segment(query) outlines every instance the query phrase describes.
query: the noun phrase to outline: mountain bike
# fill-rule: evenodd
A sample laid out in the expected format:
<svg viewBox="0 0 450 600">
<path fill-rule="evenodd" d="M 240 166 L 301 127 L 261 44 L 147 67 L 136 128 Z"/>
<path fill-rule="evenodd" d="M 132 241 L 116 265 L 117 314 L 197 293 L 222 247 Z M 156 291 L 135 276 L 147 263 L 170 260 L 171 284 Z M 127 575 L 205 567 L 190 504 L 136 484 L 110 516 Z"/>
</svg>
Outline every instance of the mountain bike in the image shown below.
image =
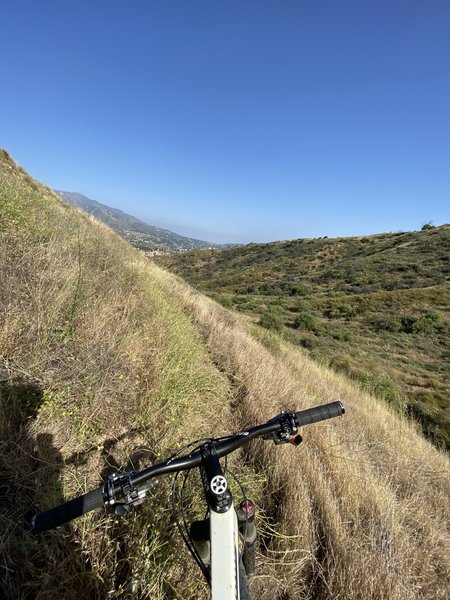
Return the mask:
<svg viewBox="0 0 450 600">
<path fill-rule="evenodd" d="M 256 531 L 254 502 L 245 497 L 238 506 L 234 507 L 232 494 L 220 460 L 256 438 L 271 440 L 276 444 L 290 443 L 297 446 L 303 441 L 298 431 L 300 427 L 345 414 L 343 404 L 339 401 L 296 412 L 282 412 L 265 423 L 227 437 L 196 440 L 165 461 L 140 471 L 111 474 L 103 486 L 31 518 L 31 530 L 37 534 L 61 525 L 92 510 L 105 506 L 114 508 L 117 515 L 124 515 L 132 508 L 142 503 L 159 476 L 170 473 L 175 474 L 172 493 L 174 512 L 179 529 L 183 539 L 203 573 L 211 589 L 211 600 L 251 599 L 247 578 L 254 574 Z M 199 468 L 207 506 L 206 518 L 193 522 L 189 528 L 185 517 L 181 521 L 178 514 L 177 503 L 183 504 L 183 494 L 189 470 Z M 178 477 L 183 471 L 185 478 L 180 492 Z M 190 449 L 189 453 L 180 455 Z"/>
</svg>

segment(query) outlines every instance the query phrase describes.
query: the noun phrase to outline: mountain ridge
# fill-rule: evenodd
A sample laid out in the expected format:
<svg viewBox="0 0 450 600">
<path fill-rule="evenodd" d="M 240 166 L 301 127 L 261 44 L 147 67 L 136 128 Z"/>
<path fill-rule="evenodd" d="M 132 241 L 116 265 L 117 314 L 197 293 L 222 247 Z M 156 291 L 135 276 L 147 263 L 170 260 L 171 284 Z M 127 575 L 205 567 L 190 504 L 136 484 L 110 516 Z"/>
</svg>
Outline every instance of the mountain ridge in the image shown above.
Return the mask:
<svg viewBox="0 0 450 600">
<path fill-rule="evenodd" d="M 150 254 L 161 252 L 179 253 L 197 249 L 223 248 L 230 245 L 224 244 L 217 244 L 180 235 L 169 230 L 151 225 L 131 215 L 120 209 L 106 205 L 77 192 L 71 192 L 55 190 L 62 200 L 73 206 L 81 209 L 95 217 L 110 227 L 135 247 Z"/>
</svg>

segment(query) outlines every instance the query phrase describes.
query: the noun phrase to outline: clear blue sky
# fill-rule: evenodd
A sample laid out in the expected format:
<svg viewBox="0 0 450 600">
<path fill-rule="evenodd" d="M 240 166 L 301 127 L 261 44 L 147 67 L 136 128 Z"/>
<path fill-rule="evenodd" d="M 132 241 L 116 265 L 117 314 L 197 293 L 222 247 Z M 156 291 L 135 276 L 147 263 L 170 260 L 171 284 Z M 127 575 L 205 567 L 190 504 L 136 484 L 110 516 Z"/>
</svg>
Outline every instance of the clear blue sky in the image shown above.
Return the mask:
<svg viewBox="0 0 450 600">
<path fill-rule="evenodd" d="M 245 242 L 306 237 L 348 235 L 417 229 L 430 220 L 437 225 L 450 220 L 450 0 L 331 0 L 17 0 L 0 3 L 0 144 L 31 174 L 53 188 L 76 192 L 126 211 L 146 221 L 192 237 L 223 242 Z"/>
</svg>

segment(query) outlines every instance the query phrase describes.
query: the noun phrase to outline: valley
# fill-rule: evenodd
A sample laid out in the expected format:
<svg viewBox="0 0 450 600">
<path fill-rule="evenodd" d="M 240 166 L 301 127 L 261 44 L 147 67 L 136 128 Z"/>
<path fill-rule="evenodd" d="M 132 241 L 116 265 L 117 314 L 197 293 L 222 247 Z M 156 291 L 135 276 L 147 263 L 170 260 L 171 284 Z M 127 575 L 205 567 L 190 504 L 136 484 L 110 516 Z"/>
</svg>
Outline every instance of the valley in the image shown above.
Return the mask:
<svg viewBox="0 0 450 600">
<path fill-rule="evenodd" d="M 303 239 L 265 244 L 255 244 L 219 251 L 207 250 L 157 258 L 158 262 L 225 306 L 247 315 L 257 324 L 275 332 L 287 341 L 303 348 L 318 362 L 351 377 L 365 389 L 384 399 L 398 410 L 419 421 L 426 436 L 439 446 L 450 448 L 450 225 L 413 232 L 390 233 L 358 238 Z"/>
</svg>

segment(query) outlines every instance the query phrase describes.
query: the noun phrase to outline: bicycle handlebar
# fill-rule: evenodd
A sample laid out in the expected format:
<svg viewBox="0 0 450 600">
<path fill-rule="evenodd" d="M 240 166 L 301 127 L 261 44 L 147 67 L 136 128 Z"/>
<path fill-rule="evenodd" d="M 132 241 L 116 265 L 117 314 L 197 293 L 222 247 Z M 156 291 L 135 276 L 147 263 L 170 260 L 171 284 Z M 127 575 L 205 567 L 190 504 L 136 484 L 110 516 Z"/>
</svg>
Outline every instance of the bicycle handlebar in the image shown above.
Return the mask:
<svg viewBox="0 0 450 600">
<path fill-rule="evenodd" d="M 47 530 L 55 528 L 95 509 L 103 507 L 105 503 L 103 493 L 103 486 L 94 490 L 39 514 L 31 519 L 31 531 L 36 534 L 41 533 Z"/>
<path fill-rule="evenodd" d="M 36 534 L 54 528 L 97 508 L 101 508 L 106 504 L 115 504 L 115 494 L 124 493 L 124 487 L 130 490 L 145 488 L 144 483 L 156 476 L 190 469 L 200 466 L 202 460 L 201 453 L 198 449 L 185 456 L 170 459 L 166 461 L 152 466 L 139 472 L 125 474 L 109 481 L 105 485 L 37 515 L 31 519 L 31 531 Z M 346 412 L 343 405 L 339 401 L 291 413 L 282 413 L 266 423 L 223 439 L 213 440 L 218 459 L 238 449 L 256 437 L 268 437 L 287 428 L 289 433 L 295 433 L 299 427 L 342 415 Z"/>
<path fill-rule="evenodd" d="M 345 413 L 344 405 L 339 401 L 314 407 L 295 413 L 297 424 L 299 427 L 342 415 Z"/>
</svg>

